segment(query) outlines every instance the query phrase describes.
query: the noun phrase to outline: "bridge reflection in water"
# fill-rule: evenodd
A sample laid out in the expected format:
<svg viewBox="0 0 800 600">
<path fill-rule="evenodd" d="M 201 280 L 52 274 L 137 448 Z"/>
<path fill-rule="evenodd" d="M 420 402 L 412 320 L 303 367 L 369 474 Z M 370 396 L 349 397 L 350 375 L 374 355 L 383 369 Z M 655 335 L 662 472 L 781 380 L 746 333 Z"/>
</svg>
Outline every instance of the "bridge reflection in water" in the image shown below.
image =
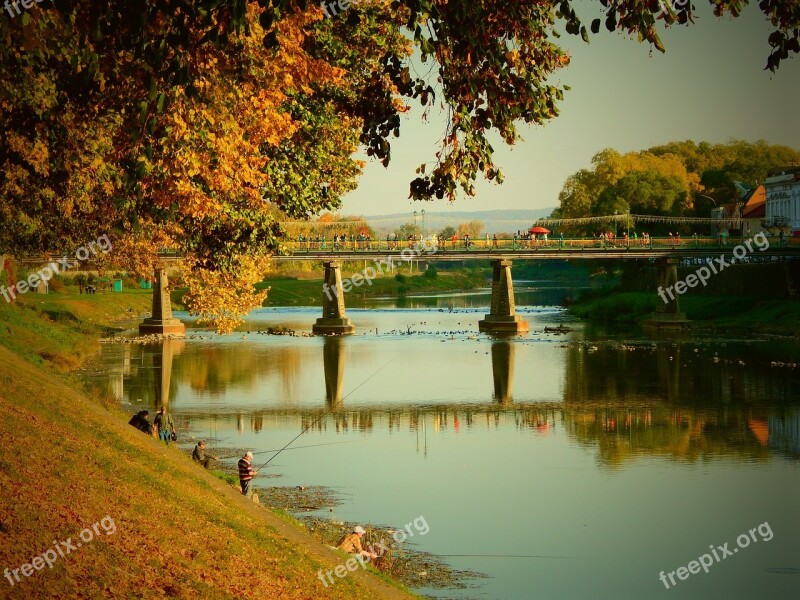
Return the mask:
<svg viewBox="0 0 800 600">
<path fill-rule="evenodd" d="M 306 406 L 266 399 L 250 409 L 239 406 L 228 409 L 224 400 L 227 390 L 239 387 L 258 387 L 262 378 L 280 378 L 286 385 L 307 375 L 302 374 L 303 357 L 287 347 L 277 361 L 263 361 L 246 346 L 237 344 L 227 347 L 186 345 L 180 340 L 168 340 L 159 344 L 119 346 L 109 369 L 108 387 L 131 403 L 132 409 L 169 407 L 181 431 L 226 432 L 226 437 L 247 431 L 257 433 L 265 429 L 299 429 L 371 432 L 405 430 L 418 432 L 425 444 L 431 434 L 512 427 L 544 436 L 562 430 L 577 443 L 596 447 L 599 462 L 611 468 L 639 456 L 660 456 L 685 460 L 725 457 L 744 460 L 764 459 L 774 452 L 800 459 L 800 407 L 789 403 L 782 407 L 764 406 L 759 399 L 782 397 L 781 381 L 770 373 L 733 367 L 682 377 L 685 366 L 680 344 L 652 343 L 646 352 L 633 352 L 620 345 L 579 343 L 567 347 L 561 401 L 555 402 L 515 403 L 512 394 L 518 340 L 493 340 L 489 360 L 494 394 L 483 403 L 424 403 L 412 399 L 401 405 L 376 403 L 348 405 L 343 394 L 348 340 L 329 336 L 316 351 L 322 353 L 324 405 Z M 179 390 L 207 395 L 218 408 L 201 409 L 172 402 Z"/>
</svg>

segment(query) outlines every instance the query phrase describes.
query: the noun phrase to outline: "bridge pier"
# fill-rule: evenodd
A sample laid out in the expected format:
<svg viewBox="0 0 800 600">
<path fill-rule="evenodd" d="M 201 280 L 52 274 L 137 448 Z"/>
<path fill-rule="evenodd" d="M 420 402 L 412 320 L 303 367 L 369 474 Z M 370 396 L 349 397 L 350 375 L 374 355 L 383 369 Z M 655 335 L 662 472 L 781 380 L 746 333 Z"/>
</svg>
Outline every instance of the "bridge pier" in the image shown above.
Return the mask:
<svg viewBox="0 0 800 600">
<path fill-rule="evenodd" d="M 511 269 L 512 261 L 506 259 L 492 260 L 493 270 L 492 295 L 490 313 L 484 319 L 479 321 L 479 331 L 489 333 L 520 333 L 527 332 L 529 328 L 528 323 L 515 314 L 515 302 Z"/>
<path fill-rule="evenodd" d="M 180 320 L 172 316 L 171 303 L 168 287 L 168 278 L 163 268 L 156 268 L 154 272 L 155 276 L 151 317 L 145 319 L 139 326 L 139 333 L 143 335 L 152 334 L 158 334 L 185 335 L 185 326 Z"/>
<path fill-rule="evenodd" d="M 658 281 L 659 299 L 656 310 L 643 324 L 647 326 L 662 329 L 682 329 L 688 322 L 685 313 L 680 311 L 679 296 L 675 289 L 678 280 L 677 269 L 680 260 L 674 258 L 668 258 L 657 261 Z"/>
<path fill-rule="evenodd" d="M 339 262 L 333 261 L 324 261 L 325 275 L 323 287 L 323 316 L 316 321 L 312 328 L 313 333 L 320 334 L 348 335 L 355 332 L 355 327 L 345 313 L 344 293 L 342 289 L 341 266 Z"/>
</svg>

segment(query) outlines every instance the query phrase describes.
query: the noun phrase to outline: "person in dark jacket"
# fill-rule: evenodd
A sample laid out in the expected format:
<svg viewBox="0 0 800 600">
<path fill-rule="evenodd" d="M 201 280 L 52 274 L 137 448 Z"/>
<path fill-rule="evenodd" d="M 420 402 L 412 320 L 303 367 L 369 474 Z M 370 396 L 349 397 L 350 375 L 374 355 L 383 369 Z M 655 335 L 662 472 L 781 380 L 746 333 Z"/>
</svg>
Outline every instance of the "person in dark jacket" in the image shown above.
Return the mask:
<svg viewBox="0 0 800 600">
<path fill-rule="evenodd" d="M 143 410 L 137 413 L 133 416 L 129 422 L 129 425 L 131 425 L 143 432 L 149 435 L 152 430 L 152 426 L 149 420 L 149 411 Z"/>
<path fill-rule="evenodd" d="M 192 455 L 192 459 L 196 462 L 200 463 L 207 469 L 209 468 L 209 464 L 210 460 L 219 460 L 219 457 L 213 456 L 210 457 L 206 455 L 205 450 L 205 441 L 200 440 L 197 444 L 193 451 Z"/>
</svg>

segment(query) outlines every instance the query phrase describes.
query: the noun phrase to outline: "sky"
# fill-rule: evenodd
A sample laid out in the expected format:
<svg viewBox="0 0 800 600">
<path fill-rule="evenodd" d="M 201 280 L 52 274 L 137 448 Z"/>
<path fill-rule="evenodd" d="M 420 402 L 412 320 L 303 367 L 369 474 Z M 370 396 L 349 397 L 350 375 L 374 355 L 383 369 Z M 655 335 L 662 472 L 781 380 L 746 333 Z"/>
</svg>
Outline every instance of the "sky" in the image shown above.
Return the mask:
<svg viewBox="0 0 800 600">
<path fill-rule="evenodd" d="M 621 34 L 608 33 L 604 28 L 587 43 L 562 31 L 561 44 L 571 55 L 571 64 L 557 73 L 551 81 L 571 86 L 560 106 L 561 114 L 544 126 L 519 126 L 523 139 L 510 149 L 497 137 L 491 138 L 495 153 L 495 163 L 503 168 L 506 181 L 501 185 L 478 180 L 475 197 L 461 196 L 452 204 L 445 200 L 422 202 L 408 200 L 409 182 L 416 177 L 415 170 L 421 163 L 433 161 L 444 127 L 443 112 L 432 111 L 426 123 L 421 118 L 422 109 L 415 105 L 403 118 L 399 139 L 392 139 L 392 160 L 388 169 L 362 154 L 358 157 L 368 162 L 357 189 L 344 197 L 341 214 L 379 215 L 424 209 L 430 211 L 510 209 L 538 209 L 558 206 L 558 195 L 566 178 L 581 168 L 590 168 L 592 155 L 609 146 L 621 152 L 636 151 L 671 141 L 689 139 L 722 144 L 732 139 L 761 140 L 800 149 L 800 56 L 783 62 L 775 75 L 763 69 L 769 52 L 767 37 L 772 28 L 754 2 L 736 19 L 714 17 L 709 3 L 698 0 L 695 25 L 662 29 L 665 55 Z M 601 5 L 596 1 L 576 7 L 587 27 Z"/>
</svg>

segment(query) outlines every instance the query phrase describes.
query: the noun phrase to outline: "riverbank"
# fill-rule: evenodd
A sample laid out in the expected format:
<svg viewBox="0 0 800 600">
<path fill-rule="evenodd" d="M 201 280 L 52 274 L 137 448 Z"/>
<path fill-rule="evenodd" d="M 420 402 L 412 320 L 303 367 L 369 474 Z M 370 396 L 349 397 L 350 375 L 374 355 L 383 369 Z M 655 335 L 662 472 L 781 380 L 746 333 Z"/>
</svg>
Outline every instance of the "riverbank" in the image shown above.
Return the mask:
<svg viewBox="0 0 800 600">
<path fill-rule="evenodd" d="M 401 297 L 407 295 L 438 292 L 448 293 L 474 290 L 488 285 L 486 270 L 478 268 L 453 271 L 438 271 L 432 270 L 410 274 L 406 271 L 373 279 L 370 284 L 365 283 L 346 292 L 347 298 Z M 271 288 L 264 306 L 321 306 L 323 298 L 322 288 L 324 281 L 318 274 L 312 278 L 277 278 L 269 279 L 256 286 L 260 289 Z M 351 277 L 352 273 L 345 272 L 343 278 Z"/>
<path fill-rule="evenodd" d="M 345 560 L 285 518 L 248 501 L 222 481 L 203 471 L 175 446 L 167 447 L 127 425 L 128 416 L 111 397 L 88 397 L 66 373 L 94 350 L 98 337 L 131 308 L 117 304 L 123 296 L 98 294 L 62 304 L 57 296 L 48 297 L 38 309 L 36 296 L 19 305 L 0 307 L 0 466 L 0 569 L 10 569 L 0 583 L 6 598 L 62 597 L 285 598 L 408 598 L 413 596 L 360 569 L 325 588 L 318 578 L 317 571 L 333 569 Z M 48 569 L 37 557 L 56 547 L 61 550 Z M 99 322 L 76 317 L 84 312 L 101 315 Z"/>
<path fill-rule="evenodd" d="M 800 337 L 800 300 L 762 299 L 755 296 L 695 296 L 687 295 L 680 298 L 680 307 L 690 321 L 690 327 L 750 333 L 764 333 Z M 639 323 L 655 311 L 660 300 L 655 293 L 634 291 L 606 291 L 592 294 L 569 307 L 570 313 L 585 320 L 610 323 Z"/>
</svg>

